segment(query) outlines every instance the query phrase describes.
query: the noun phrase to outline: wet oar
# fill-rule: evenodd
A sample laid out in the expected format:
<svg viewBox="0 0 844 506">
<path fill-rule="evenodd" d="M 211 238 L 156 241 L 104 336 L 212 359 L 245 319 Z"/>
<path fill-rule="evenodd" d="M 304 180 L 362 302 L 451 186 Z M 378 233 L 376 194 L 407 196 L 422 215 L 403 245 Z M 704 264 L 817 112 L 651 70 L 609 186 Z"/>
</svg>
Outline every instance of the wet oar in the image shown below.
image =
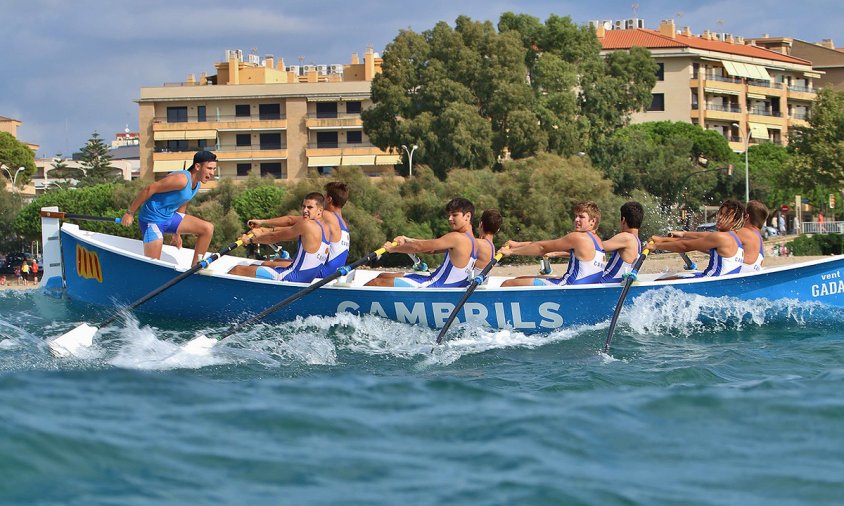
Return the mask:
<svg viewBox="0 0 844 506">
<path fill-rule="evenodd" d="M 317 282 L 312 284 L 252 317 L 242 322 L 233 325 L 222 335 L 218 337 L 208 337 L 204 335 L 197 336 L 183 346 L 183 350 L 194 353 L 200 353 L 212 347 L 218 342 L 230 336 L 243 327 L 262 319 L 268 315 L 285 307 L 340 277 L 348 274 L 356 268 L 379 257 L 386 252 L 386 248 L 380 248 L 350 264 L 339 268 L 333 273 Z"/>
<path fill-rule="evenodd" d="M 91 326 L 85 323 L 66 333 L 50 341 L 49 346 L 52 353 L 58 357 L 65 357 L 69 355 L 75 355 L 81 348 L 90 347 L 93 343 L 93 338 L 99 329 L 108 325 L 121 317 L 122 313 L 118 312 L 110 318 L 102 322 L 97 326 Z M 135 308 L 206 267 L 224 255 L 243 244 L 243 240 L 239 239 L 219 251 L 200 261 L 196 265 L 127 306 L 125 310 L 131 310 Z M 251 232 L 246 238 L 252 237 Z"/>
<path fill-rule="evenodd" d="M 121 223 L 121 218 L 106 217 L 100 216 L 80 215 L 54 211 L 40 211 L 40 216 L 42 217 L 62 219 L 82 220 L 93 221 L 98 221 L 116 223 Z"/>
<path fill-rule="evenodd" d="M 443 337 L 455 319 L 460 310 L 465 304 L 468 299 L 479 285 L 483 282 L 490 271 L 499 262 L 504 253 L 499 252 L 487 265 L 481 272 L 479 275 L 473 278 L 469 286 L 461 299 L 452 311 L 444 325 L 437 336 L 436 341 L 437 345 L 441 344 Z"/>
<path fill-rule="evenodd" d="M 625 279 L 625 283 L 623 287 L 609 326 L 608 333 L 603 350 L 604 353 L 608 353 L 611 343 L 614 331 L 626 296 L 632 284 L 637 278 L 638 272 L 650 251 L 649 247 L 654 243 L 652 241 L 647 243 L 647 247 L 642 252 L 632 266 L 632 270 L 628 273 L 624 274 Z"/>
<path fill-rule="evenodd" d="M 697 266 L 695 262 L 693 262 L 685 252 L 680 252 L 679 254 L 682 259 L 683 259 L 684 263 L 684 268 L 687 270 L 693 270 L 697 269 Z"/>
</svg>

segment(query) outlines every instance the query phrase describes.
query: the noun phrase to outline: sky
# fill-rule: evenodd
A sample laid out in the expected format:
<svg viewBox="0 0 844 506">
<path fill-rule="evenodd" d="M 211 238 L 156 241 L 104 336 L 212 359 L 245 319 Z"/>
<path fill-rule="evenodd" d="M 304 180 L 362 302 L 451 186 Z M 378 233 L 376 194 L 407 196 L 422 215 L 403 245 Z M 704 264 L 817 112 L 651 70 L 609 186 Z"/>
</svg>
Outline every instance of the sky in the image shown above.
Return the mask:
<svg viewBox="0 0 844 506">
<path fill-rule="evenodd" d="M 284 58 L 287 66 L 298 62 L 324 64 L 349 63 L 353 52 L 363 53 L 370 46 L 380 53 L 402 28 L 423 32 L 442 20 L 452 25 L 459 15 L 495 22 L 503 12 L 527 13 L 544 21 L 550 15 L 568 16 L 578 24 L 591 20 L 644 19 L 646 28 L 657 29 L 661 19 L 674 19 L 678 29 L 688 25 L 696 35 L 707 29 L 746 37 L 785 36 L 813 42 L 832 38 L 837 47 L 844 47 L 844 4 L 839 0 L 805 0 L 785 3 L 781 0 L 641 1 L 602 0 L 593 2 L 552 0 L 430 0 L 415 2 L 376 0 L 252 0 L 244 3 L 227 0 L 151 0 L 128 2 L 81 0 L 0 0 L 0 47 L 4 48 L 0 76 L 0 115 L 19 120 L 18 139 L 40 145 L 37 158 L 48 158 L 60 153 L 67 156 L 80 149 L 95 131 L 108 143 L 127 127 L 137 132 L 140 88 L 184 81 L 188 74 L 215 74 L 214 63 L 224 60 L 225 49 L 242 49 L 245 55 L 254 47 L 262 58 L 267 54 Z"/>
</svg>

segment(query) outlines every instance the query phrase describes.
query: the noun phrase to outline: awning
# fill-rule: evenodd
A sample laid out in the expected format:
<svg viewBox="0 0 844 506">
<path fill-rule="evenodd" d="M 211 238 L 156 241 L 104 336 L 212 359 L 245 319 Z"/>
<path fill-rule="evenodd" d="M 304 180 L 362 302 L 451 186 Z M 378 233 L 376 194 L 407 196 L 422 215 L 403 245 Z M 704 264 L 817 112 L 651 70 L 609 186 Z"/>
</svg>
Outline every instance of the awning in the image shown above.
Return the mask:
<svg viewBox="0 0 844 506">
<path fill-rule="evenodd" d="M 738 96 L 741 95 L 741 92 L 734 90 L 728 90 L 715 88 L 705 87 L 704 90 L 709 93 L 725 94 Z"/>
<path fill-rule="evenodd" d="M 378 155 L 376 158 L 375 165 L 395 165 L 401 162 L 401 155 Z"/>
<path fill-rule="evenodd" d="M 766 140 L 770 138 L 769 137 L 767 126 L 761 124 L 750 122 L 749 125 L 751 137 L 757 139 L 762 139 Z"/>
<path fill-rule="evenodd" d="M 158 141 L 161 140 L 186 140 L 209 139 L 216 139 L 217 135 L 216 130 L 196 130 L 194 131 L 163 131 L 154 133 L 154 140 Z"/>
<path fill-rule="evenodd" d="M 342 165 L 347 166 L 370 166 L 375 164 L 375 155 L 344 155 L 342 158 Z"/>
<path fill-rule="evenodd" d="M 308 157 L 308 167 L 317 167 L 330 166 L 335 167 L 341 165 L 341 156 L 314 156 L 312 157 Z"/>
<path fill-rule="evenodd" d="M 307 102 L 338 102 L 344 100 L 339 96 L 307 96 Z"/>
<path fill-rule="evenodd" d="M 726 71 L 732 76 L 744 77 L 746 78 L 770 81 L 772 80 L 765 68 L 757 65 L 728 61 L 723 61 L 722 63 Z"/>
<path fill-rule="evenodd" d="M 814 72 L 804 72 L 804 76 L 806 77 L 813 78 L 821 78 L 822 76 L 821 74 Z"/>
<path fill-rule="evenodd" d="M 185 139 L 189 140 L 208 139 L 217 139 L 217 134 L 216 130 L 198 130 L 194 131 L 185 131 Z"/>
<path fill-rule="evenodd" d="M 191 160 L 167 160 L 165 161 L 154 161 L 153 172 L 157 173 L 164 172 L 169 172 L 187 169 L 191 167 Z"/>
<path fill-rule="evenodd" d="M 767 99 L 767 96 L 759 94 L 752 93 L 748 93 L 745 95 L 749 98 L 763 100 Z"/>
</svg>

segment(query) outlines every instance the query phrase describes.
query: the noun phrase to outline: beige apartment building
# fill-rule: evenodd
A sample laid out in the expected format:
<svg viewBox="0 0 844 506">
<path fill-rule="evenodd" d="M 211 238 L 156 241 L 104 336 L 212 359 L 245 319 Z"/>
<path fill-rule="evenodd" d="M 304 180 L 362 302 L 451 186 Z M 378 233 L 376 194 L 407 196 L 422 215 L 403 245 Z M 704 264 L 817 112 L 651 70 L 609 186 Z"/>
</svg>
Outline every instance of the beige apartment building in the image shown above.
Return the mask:
<svg viewBox="0 0 844 506">
<path fill-rule="evenodd" d="M 807 126 L 806 118 L 816 97 L 815 82 L 822 74 L 813 69 L 810 61 L 760 47 L 732 35 L 705 32 L 697 37 L 687 27 L 678 33 L 672 19 L 661 23 L 658 31 L 642 28 L 612 29 L 612 24 L 596 23 L 597 34 L 602 44 L 604 54 L 637 46 L 647 48 L 659 65 L 658 80 L 653 90 L 652 104 L 647 110 L 632 114 L 632 123 L 655 121 L 685 121 L 718 132 L 726 138 L 734 151 L 743 152 L 748 144 L 764 142 L 787 143 L 789 129 L 795 126 Z"/>
<path fill-rule="evenodd" d="M 815 82 L 816 88 L 829 87 L 839 91 L 844 90 L 844 50 L 836 48 L 832 39 L 826 39 L 818 43 L 812 43 L 788 37 L 766 37 L 750 39 L 756 45 L 787 55 L 811 61 L 813 67 L 821 75 Z"/>
<path fill-rule="evenodd" d="M 216 74 L 195 79 L 191 74 L 185 82 L 140 89 L 139 110 L 141 179 L 152 180 L 189 165 L 194 152 L 203 148 L 217 153 L 220 176 L 242 181 L 251 175 L 270 176 L 282 181 L 293 181 L 311 174 L 329 174 L 338 166 L 360 166 L 367 175 L 392 174 L 401 157 L 398 153 L 386 152 L 372 145 L 362 129 L 361 111 L 371 105 L 370 93 L 371 79 L 380 72 L 382 59 L 369 48 L 361 62 L 356 54 L 349 65 L 301 65 L 285 66 L 284 61 L 267 54 L 262 60 L 255 54 L 244 56 L 240 50 L 226 50 L 226 61 L 215 64 Z"/>
</svg>

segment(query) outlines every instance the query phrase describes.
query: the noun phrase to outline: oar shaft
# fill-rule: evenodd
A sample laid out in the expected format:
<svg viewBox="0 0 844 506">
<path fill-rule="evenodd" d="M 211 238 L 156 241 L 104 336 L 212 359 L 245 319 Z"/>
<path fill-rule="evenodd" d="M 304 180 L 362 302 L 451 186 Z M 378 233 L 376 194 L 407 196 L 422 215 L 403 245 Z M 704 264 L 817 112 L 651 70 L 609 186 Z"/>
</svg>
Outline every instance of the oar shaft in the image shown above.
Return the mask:
<svg viewBox="0 0 844 506">
<path fill-rule="evenodd" d="M 73 214 L 55 211 L 42 211 L 39 212 L 41 217 L 63 219 L 83 220 L 92 221 L 96 221 L 116 223 L 120 223 L 121 218 L 98 216 L 94 216 Z"/>
<path fill-rule="evenodd" d="M 610 324 L 606 341 L 603 349 L 604 353 L 608 353 L 616 326 L 624 301 L 629 290 L 635 280 L 639 270 L 650 252 L 650 248 L 646 247 L 639 256 L 632 267 L 632 269 L 625 281 L 625 283 L 614 311 Z M 650 247 L 652 243 L 647 243 Z"/>
<path fill-rule="evenodd" d="M 131 310 L 137 307 L 199 271 L 224 255 L 235 249 L 243 244 L 243 240 L 240 239 L 230 244 L 218 252 L 199 262 L 191 268 L 154 290 L 127 306 L 125 310 Z M 121 313 L 118 313 L 113 316 L 99 325 L 100 328 L 104 327 L 120 318 Z"/>
<path fill-rule="evenodd" d="M 217 338 L 218 341 L 228 337 L 233 334 L 239 329 L 245 326 L 260 320 L 272 313 L 277 311 L 342 276 L 347 274 L 356 268 L 368 262 L 377 258 L 385 252 L 385 247 L 372 252 L 350 264 L 341 268 L 317 282 L 312 284 L 272 306 L 267 308 L 260 313 L 242 322 L 231 326 L 224 334 Z"/>
<path fill-rule="evenodd" d="M 503 257 L 503 253 L 498 253 L 486 266 L 477 277 L 473 278 L 468 288 L 458 303 L 452 311 L 444 325 L 441 329 L 437 336 L 436 341 L 437 345 L 441 344 L 443 337 L 451 325 L 466 302 L 479 285 L 486 277 L 491 270 L 498 262 Z"/>
</svg>

